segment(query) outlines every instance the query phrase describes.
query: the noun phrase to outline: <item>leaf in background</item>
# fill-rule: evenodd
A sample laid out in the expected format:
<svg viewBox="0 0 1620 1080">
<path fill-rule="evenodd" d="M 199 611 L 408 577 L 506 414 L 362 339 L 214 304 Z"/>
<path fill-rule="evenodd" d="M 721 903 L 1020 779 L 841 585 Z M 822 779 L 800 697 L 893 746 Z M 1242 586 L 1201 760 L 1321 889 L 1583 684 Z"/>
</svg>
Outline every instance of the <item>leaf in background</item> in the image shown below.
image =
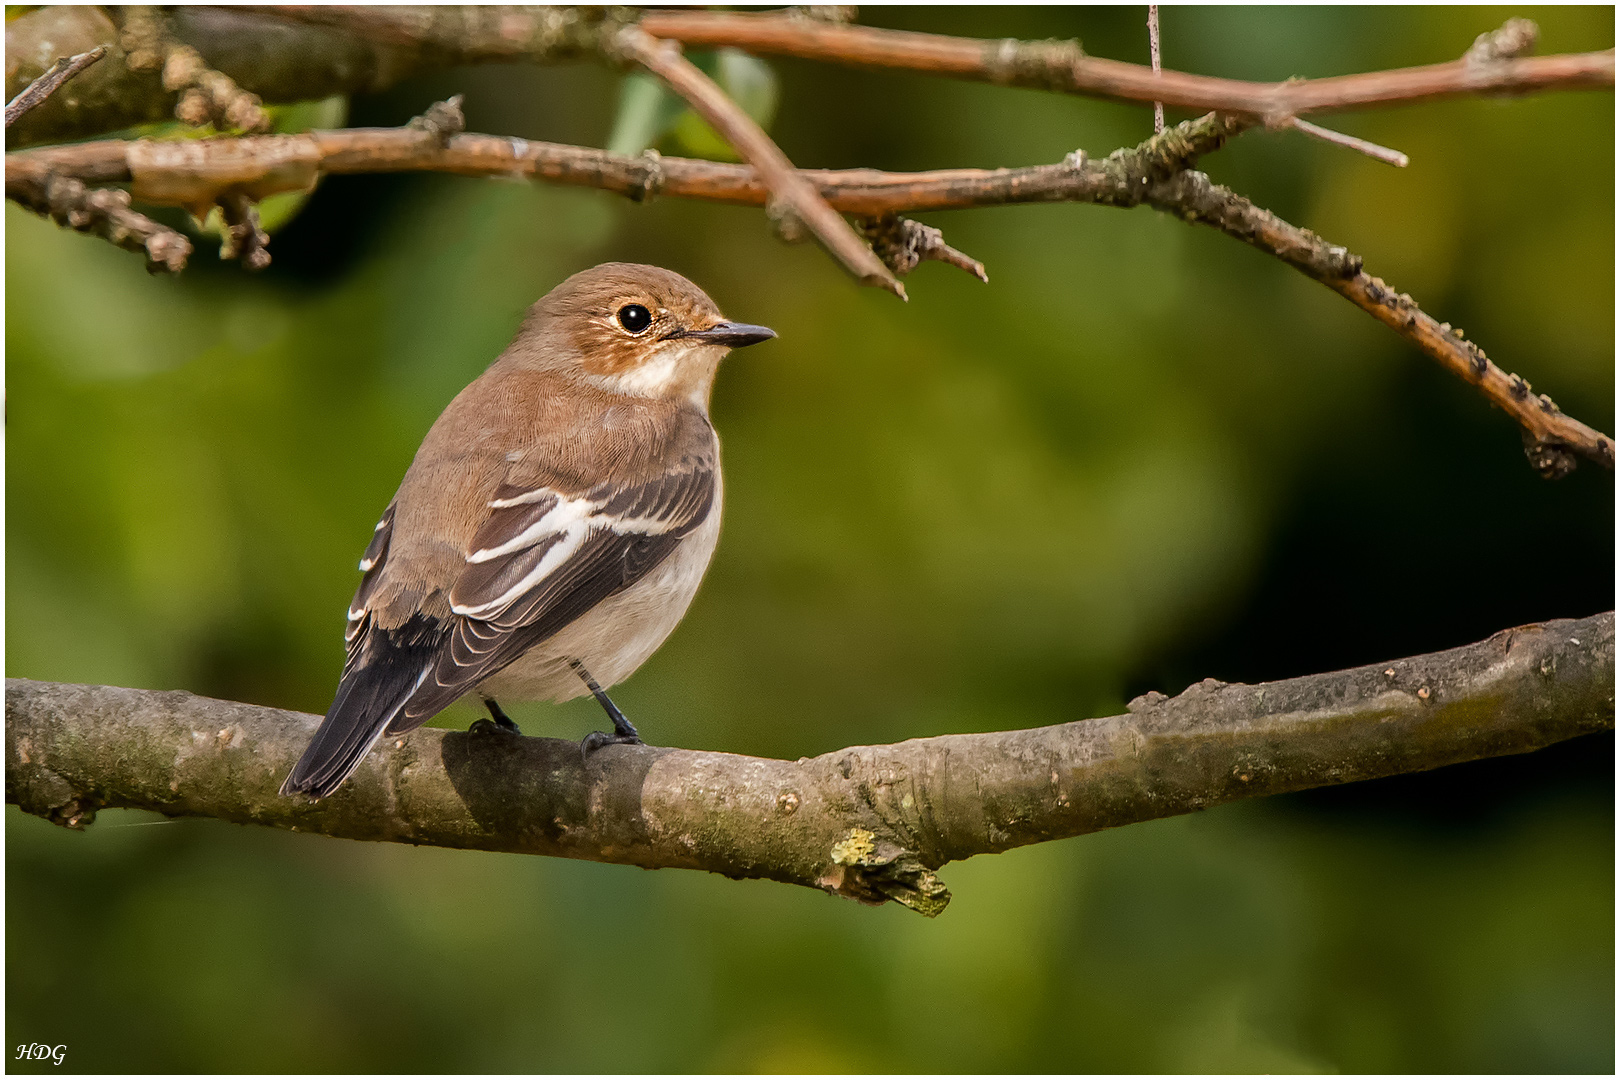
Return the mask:
<svg viewBox="0 0 1620 1080">
<path fill-rule="evenodd" d="M 694 62 L 709 75 L 763 128 L 768 129 L 775 115 L 778 99 L 778 83 L 773 70 L 763 61 L 739 50 L 724 48 L 717 52 L 694 58 Z M 738 161 L 741 156 L 708 123 L 690 109 L 685 109 L 674 124 L 672 141 L 677 149 L 690 156 L 719 160 Z"/>
<path fill-rule="evenodd" d="M 715 160 L 741 160 L 735 150 L 661 81 L 643 72 L 628 74 L 622 83 L 619 109 L 607 149 L 615 154 L 636 155 L 667 140 L 670 149 L 684 155 Z M 768 128 L 775 115 L 779 96 L 777 77 L 766 63 L 739 50 L 727 48 L 714 52 L 693 53 L 690 58 L 762 127 Z"/>
<path fill-rule="evenodd" d="M 768 128 L 774 119 L 779 99 L 779 85 L 773 69 L 764 61 L 735 48 L 725 48 L 718 51 L 716 79 L 724 90 L 763 128 Z"/>
<path fill-rule="evenodd" d="M 634 156 L 655 145 L 670 129 L 685 107 L 683 101 L 667 89 L 655 76 L 642 72 L 634 72 L 625 76 L 621 83 L 619 110 L 607 147 L 610 153 Z"/>
</svg>

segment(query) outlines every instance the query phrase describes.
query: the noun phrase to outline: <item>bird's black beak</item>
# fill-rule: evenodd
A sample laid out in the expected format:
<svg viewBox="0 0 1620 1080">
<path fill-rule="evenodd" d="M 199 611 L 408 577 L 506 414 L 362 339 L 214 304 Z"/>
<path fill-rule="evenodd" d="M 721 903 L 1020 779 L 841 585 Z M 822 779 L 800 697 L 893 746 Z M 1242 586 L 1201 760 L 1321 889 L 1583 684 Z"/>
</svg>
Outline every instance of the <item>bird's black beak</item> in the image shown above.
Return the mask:
<svg viewBox="0 0 1620 1080">
<path fill-rule="evenodd" d="M 683 330 L 667 335 L 666 338 L 682 338 L 695 339 L 701 342 L 734 348 L 747 346 L 777 337 L 773 330 L 763 326 L 723 321 L 705 330 Z"/>
</svg>

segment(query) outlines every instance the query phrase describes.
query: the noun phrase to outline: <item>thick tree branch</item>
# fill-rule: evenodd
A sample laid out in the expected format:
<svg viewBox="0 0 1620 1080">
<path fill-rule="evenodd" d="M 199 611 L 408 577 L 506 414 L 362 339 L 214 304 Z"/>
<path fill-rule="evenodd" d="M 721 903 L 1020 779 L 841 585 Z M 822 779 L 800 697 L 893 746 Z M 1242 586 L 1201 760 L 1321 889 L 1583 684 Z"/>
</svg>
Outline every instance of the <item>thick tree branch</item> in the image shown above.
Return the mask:
<svg viewBox="0 0 1620 1080">
<path fill-rule="evenodd" d="M 1614 448 L 1611 438 L 1562 413 L 1545 395 L 1533 395 L 1527 381 L 1494 365 L 1477 345 L 1362 270 L 1359 257 L 1283 220 L 1188 169 L 1251 123 L 1235 117 L 1212 115 L 1171 127 L 1137 146 L 1095 161 L 1078 152 L 1059 164 L 996 170 L 959 169 L 910 174 L 860 170 L 804 170 L 799 172 L 835 210 L 874 220 L 911 212 L 1036 202 L 1075 202 L 1124 207 L 1144 204 L 1213 227 L 1271 254 L 1356 303 L 1486 396 L 1521 424 L 1532 463 L 1549 478 L 1567 474 L 1578 454 L 1613 470 Z M 63 175 L 90 184 L 131 183 L 136 198 L 149 203 L 205 209 L 230 192 L 257 198 L 283 190 L 307 190 L 322 173 L 437 171 L 474 176 L 525 177 L 607 190 L 638 200 L 661 194 L 753 206 L 766 206 L 771 193 L 750 166 L 659 156 L 625 157 L 594 149 L 412 127 L 401 129 L 350 129 L 278 136 L 162 142 L 112 140 L 11 153 L 6 156 L 7 197 L 39 209 L 48 179 Z M 945 247 L 933 253 L 977 274 L 984 268 Z"/>
<path fill-rule="evenodd" d="M 648 33 L 692 45 L 734 47 L 758 54 L 785 55 L 852 66 L 909 70 L 988 82 L 1109 98 L 1239 113 L 1274 123 L 1304 113 L 1494 93 L 1520 93 L 1550 89 L 1613 88 L 1614 50 L 1522 59 L 1497 54 L 1482 61 L 1473 54 L 1452 62 L 1396 70 L 1278 83 L 1258 83 L 1193 75 L 1085 55 L 1078 42 L 976 39 L 817 22 L 787 15 L 661 9 L 644 14 L 639 23 Z"/>
<path fill-rule="evenodd" d="M 138 11 L 157 20 L 157 31 L 166 43 L 192 47 L 208 69 L 226 75 L 240 90 L 273 104 L 384 90 L 409 76 L 462 64 L 514 62 L 551 63 L 602 53 L 598 40 L 625 25 L 627 8 L 453 6 L 376 9 L 371 26 L 387 15 L 390 32 L 364 37 L 332 24 L 319 13 L 267 8 L 184 6 Z M 6 86 L 12 95 L 38 75 L 59 53 L 109 45 L 109 58 L 75 82 L 73 94 L 55 96 L 6 132 L 9 147 L 85 138 L 173 116 L 183 91 L 165 86 L 161 62 L 153 66 L 141 41 L 129 52 L 109 9 L 126 23 L 136 10 L 58 5 L 34 10 L 7 22 Z"/>
<path fill-rule="evenodd" d="M 854 747 L 794 762 L 646 746 L 608 747 L 584 761 L 575 742 L 506 735 L 485 722 L 468 733 L 427 728 L 378 746 L 343 790 L 319 803 L 279 797 L 277 787 L 320 721 L 318 717 L 186 694 L 7 680 L 6 798 L 31 813 L 80 829 L 103 807 L 131 807 L 363 839 L 550 855 L 655 867 L 684 867 L 810 886 L 868 901 L 894 900 L 935 915 L 949 899 L 934 871 L 951 861 L 1260 796 L 1422 770 L 1490 756 L 1520 753 L 1614 726 L 1613 613 L 1509 629 L 1472 646 L 1349 670 L 1251 686 L 1206 680 L 1171 700 L 1156 692 L 1134 700 L 1125 715 L 1021 731 L 933 737 L 884 746 Z"/>
</svg>

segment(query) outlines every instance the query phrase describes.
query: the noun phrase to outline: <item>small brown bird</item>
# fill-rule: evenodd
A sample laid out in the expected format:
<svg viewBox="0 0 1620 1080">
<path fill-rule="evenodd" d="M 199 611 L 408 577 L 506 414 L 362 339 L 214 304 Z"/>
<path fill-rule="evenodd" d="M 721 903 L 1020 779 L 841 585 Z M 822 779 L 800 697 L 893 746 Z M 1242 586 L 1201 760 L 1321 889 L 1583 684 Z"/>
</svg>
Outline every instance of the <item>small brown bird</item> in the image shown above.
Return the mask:
<svg viewBox="0 0 1620 1080">
<path fill-rule="evenodd" d="M 409 732 L 467 693 L 479 692 L 497 724 L 515 731 L 496 698 L 567 700 L 592 692 L 614 722 L 614 736 L 593 732 L 582 745 L 586 752 L 612 742 L 640 742 L 636 731 L 603 691 L 632 674 L 672 632 L 696 592 L 718 539 L 722 495 L 718 441 L 707 412 L 718 362 L 731 350 L 775 337 L 769 328 L 725 321 L 709 296 L 679 274 L 647 265 L 608 263 L 572 276 L 532 306 L 512 343 L 487 371 L 457 395 L 427 434 L 359 564 L 364 576 L 348 612 L 347 658 L 334 701 L 308 747 L 281 787 L 282 794 L 329 795 L 350 775 L 380 736 Z"/>
</svg>

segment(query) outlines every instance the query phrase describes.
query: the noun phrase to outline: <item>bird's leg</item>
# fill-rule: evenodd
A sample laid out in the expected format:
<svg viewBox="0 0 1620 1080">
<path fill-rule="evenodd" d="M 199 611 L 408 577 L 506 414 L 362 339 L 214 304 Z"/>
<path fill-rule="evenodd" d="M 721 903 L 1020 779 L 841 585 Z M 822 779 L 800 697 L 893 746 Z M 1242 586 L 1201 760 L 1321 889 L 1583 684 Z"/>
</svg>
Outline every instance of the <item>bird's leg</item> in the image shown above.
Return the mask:
<svg viewBox="0 0 1620 1080">
<path fill-rule="evenodd" d="M 493 697 L 483 696 L 483 702 L 489 710 L 493 721 L 500 728 L 513 734 L 521 734 L 520 727 L 504 712 Z"/>
<path fill-rule="evenodd" d="M 599 731 L 590 732 L 581 742 L 582 753 L 586 755 L 606 745 L 619 744 L 642 744 L 636 729 L 617 707 L 578 659 L 570 659 L 569 665 L 584 682 L 612 721 L 615 733 L 611 736 Z"/>
<path fill-rule="evenodd" d="M 517 724 L 506 714 L 492 697 L 485 695 L 480 695 L 490 714 L 490 719 L 480 718 L 471 725 L 468 731 L 475 731 L 481 728 L 494 727 L 514 735 L 521 735 L 521 731 Z"/>
</svg>

